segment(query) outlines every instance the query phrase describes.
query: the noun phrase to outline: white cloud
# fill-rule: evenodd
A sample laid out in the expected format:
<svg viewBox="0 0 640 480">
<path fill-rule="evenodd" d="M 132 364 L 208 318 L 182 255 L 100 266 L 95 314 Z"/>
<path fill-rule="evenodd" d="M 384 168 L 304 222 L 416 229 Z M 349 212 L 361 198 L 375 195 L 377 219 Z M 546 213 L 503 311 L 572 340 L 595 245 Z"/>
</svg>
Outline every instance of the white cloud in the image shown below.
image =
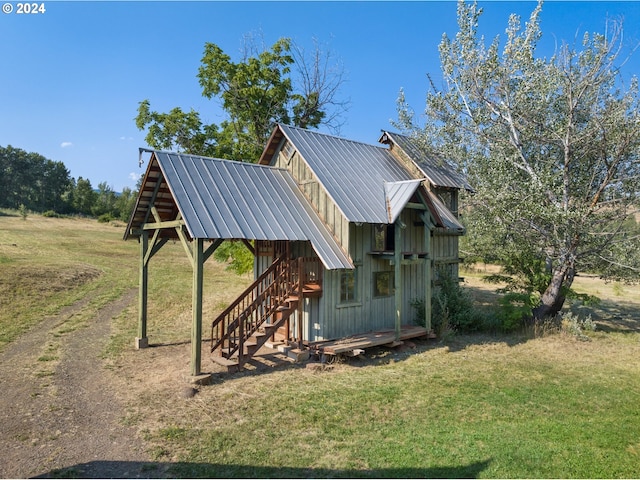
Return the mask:
<svg viewBox="0 0 640 480">
<path fill-rule="evenodd" d="M 73 147 L 73 143 L 71 142 L 62 142 L 60 145 L 61 148 Z"/>
<path fill-rule="evenodd" d="M 120 139 L 122 141 L 133 141 L 133 137 L 131 137 L 121 136 Z"/>
<path fill-rule="evenodd" d="M 132 171 L 129 175 L 129 178 L 134 181 L 137 182 L 141 176 L 141 174 L 133 172 Z"/>
</svg>

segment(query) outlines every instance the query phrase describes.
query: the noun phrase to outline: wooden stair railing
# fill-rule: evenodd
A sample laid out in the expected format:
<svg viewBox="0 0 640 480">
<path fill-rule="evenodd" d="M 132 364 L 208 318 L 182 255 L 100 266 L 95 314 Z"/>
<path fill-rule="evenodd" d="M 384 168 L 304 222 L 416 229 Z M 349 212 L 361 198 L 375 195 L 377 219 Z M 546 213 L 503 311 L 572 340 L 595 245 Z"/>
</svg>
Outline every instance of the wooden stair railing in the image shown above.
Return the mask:
<svg viewBox="0 0 640 480">
<path fill-rule="evenodd" d="M 280 257 L 264 272 L 228 307 L 212 322 L 211 335 L 211 352 L 218 350 L 219 355 L 213 359 L 228 366 L 241 367 L 276 331 L 300 305 L 303 296 L 321 292 L 322 268 L 318 258 L 301 258 L 290 260 Z"/>
</svg>

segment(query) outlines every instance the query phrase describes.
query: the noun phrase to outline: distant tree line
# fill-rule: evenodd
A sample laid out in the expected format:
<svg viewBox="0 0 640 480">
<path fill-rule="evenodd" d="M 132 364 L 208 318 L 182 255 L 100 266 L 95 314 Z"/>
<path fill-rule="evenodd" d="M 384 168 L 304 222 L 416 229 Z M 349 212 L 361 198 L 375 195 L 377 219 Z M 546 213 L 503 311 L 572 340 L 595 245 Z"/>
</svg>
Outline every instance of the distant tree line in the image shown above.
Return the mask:
<svg viewBox="0 0 640 480">
<path fill-rule="evenodd" d="M 50 160 L 37 153 L 31 153 L 10 146 L 0 148 L 0 208 L 23 209 L 45 214 L 78 214 L 96 217 L 103 220 L 119 219 L 127 222 L 138 192 L 126 187 L 118 194 L 105 182 L 99 183 L 96 189 L 92 186 L 90 180 L 79 177 L 76 181 L 62 162 Z"/>
</svg>

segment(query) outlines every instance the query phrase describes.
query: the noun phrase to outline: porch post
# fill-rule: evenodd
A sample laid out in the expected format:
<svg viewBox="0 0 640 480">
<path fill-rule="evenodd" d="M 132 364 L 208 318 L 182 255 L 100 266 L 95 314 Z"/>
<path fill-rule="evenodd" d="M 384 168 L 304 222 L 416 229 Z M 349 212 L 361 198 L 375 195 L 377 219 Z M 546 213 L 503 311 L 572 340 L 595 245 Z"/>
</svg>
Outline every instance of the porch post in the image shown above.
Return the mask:
<svg viewBox="0 0 640 480">
<path fill-rule="evenodd" d="M 432 289 L 433 273 L 432 264 L 433 260 L 431 240 L 432 225 L 428 213 L 423 216 L 425 228 L 425 250 L 427 253 L 427 257 L 425 263 L 425 327 L 427 332 L 431 332 L 432 328 L 431 324 L 432 306 Z"/>
<path fill-rule="evenodd" d="M 394 296 L 396 313 L 395 324 L 395 340 L 400 341 L 402 314 L 403 291 L 402 266 L 402 251 L 403 247 L 402 242 L 403 238 L 402 231 L 405 226 L 398 216 L 398 220 L 395 222 L 394 235 L 394 244 L 395 248 L 394 255 L 394 271 L 395 283 Z"/>
<path fill-rule="evenodd" d="M 136 349 L 144 348 L 148 347 L 147 328 L 147 309 L 148 287 L 148 260 L 146 257 L 149 244 L 149 235 L 148 231 L 143 231 L 139 238 L 140 246 L 140 259 L 139 282 L 138 315 L 138 325 L 137 336 L 135 339 L 135 345 Z"/>
<path fill-rule="evenodd" d="M 197 238 L 193 240 L 193 284 L 192 305 L 193 317 L 192 322 L 191 345 L 191 376 L 199 376 L 201 372 L 201 354 L 202 332 L 203 271 L 204 263 L 204 239 Z"/>
</svg>

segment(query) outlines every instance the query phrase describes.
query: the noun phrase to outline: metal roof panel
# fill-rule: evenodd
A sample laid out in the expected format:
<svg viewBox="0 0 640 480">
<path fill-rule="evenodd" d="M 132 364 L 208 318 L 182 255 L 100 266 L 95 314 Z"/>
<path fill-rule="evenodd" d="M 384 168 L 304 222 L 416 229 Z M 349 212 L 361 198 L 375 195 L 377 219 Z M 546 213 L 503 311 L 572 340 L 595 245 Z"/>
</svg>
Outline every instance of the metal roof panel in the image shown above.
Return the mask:
<svg viewBox="0 0 640 480">
<path fill-rule="evenodd" d="M 288 171 L 271 167 L 171 152 L 153 151 L 152 154 L 158 165 L 192 238 L 224 239 L 276 240 L 310 241 L 327 269 L 354 268 L 350 260 L 300 191 Z M 141 219 L 145 217 L 138 212 L 134 212 L 130 224 Z M 139 203 L 139 208 L 149 208 L 148 202 Z"/>
<path fill-rule="evenodd" d="M 418 146 L 416 142 L 407 136 L 395 133 L 385 131 L 382 138 L 386 135 L 395 144 L 412 160 L 433 185 L 441 187 L 463 189 L 473 192 L 472 187 L 466 182 L 465 178 L 443 159 L 437 158 L 427 155 L 425 151 Z"/>
<path fill-rule="evenodd" d="M 385 182 L 384 186 L 388 217 L 388 223 L 394 223 L 406 205 L 422 182 L 422 179 L 417 179 L 415 180 L 397 182 Z"/>
<path fill-rule="evenodd" d="M 385 189 L 385 182 L 389 183 L 413 180 L 411 176 L 392 155 L 386 147 L 377 146 L 345 139 L 321 133 L 285 125 L 279 125 L 285 135 L 298 151 L 327 193 L 331 197 L 348 221 L 367 223 L 389 223 Z"/>
</svg>

